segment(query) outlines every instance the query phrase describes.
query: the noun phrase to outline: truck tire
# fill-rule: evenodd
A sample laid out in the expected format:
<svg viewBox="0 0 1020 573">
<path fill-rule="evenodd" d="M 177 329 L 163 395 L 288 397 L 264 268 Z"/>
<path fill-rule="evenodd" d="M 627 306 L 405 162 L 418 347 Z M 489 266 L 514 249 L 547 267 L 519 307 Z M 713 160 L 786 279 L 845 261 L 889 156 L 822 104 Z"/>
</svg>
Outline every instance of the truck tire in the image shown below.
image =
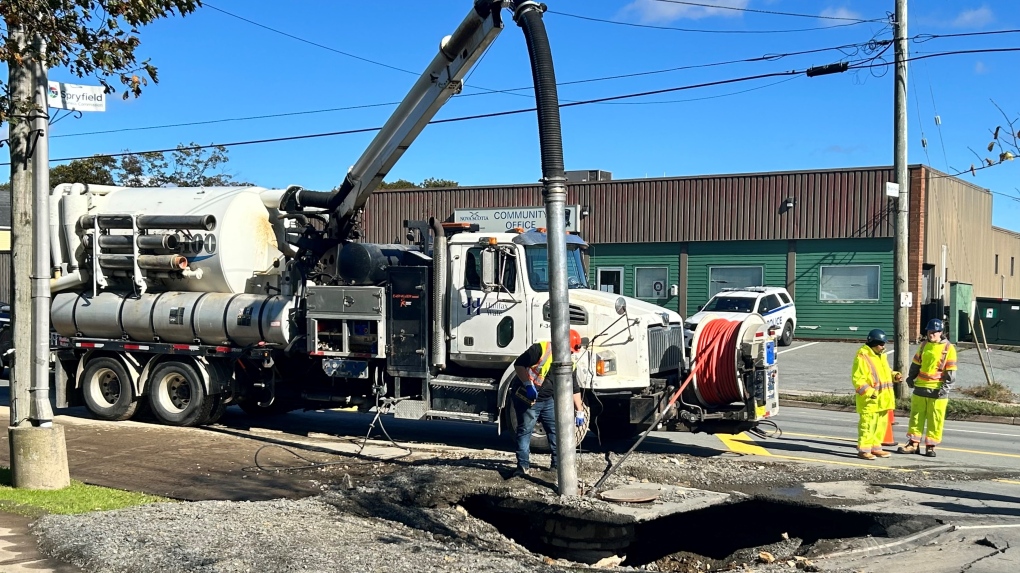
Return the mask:
<svg viewBox="0 0 1020 573">
<path fill-rule="evenodd" d="M 202 379 L 193 365 L 177 361 L 167 361 L 159 364 L 152 371 L 149 378 L 149 402 L 153 415 L 162 423 L 167 425 L 192 427 L 208 423 L 216 405 L 215 397 L 207 395 Z"/>
<path fill-rule="evenodd" d="M 7 324 L 0 328 L 0 374 L 5 367 L 12 366 L 8 362 L 7 354 L 10 349 L 13 348 L 13 334 L 11 324 Z M 13 359 L 13 354 L 11 356 Z"/>
<path fill-rule="evenodd" d="M 792 343 L 794 336 L 794 327 L 792 321 L 787 321 L 784 326 L 781 336 L 778 342 L 780 346 L 788 346 Z"/>
<path fill-rule="evenodd" d="M 509 436 L 516 447 L 518 425 L 516 408 L 523 406 L 510 395 L 507 399 L 507 404 L 503 411 L 503 426 L 510 429 Z M 551 453 L 548 437 L 542 424 L 538 421 L 532 433 L 530 451 L 534 453 Z M 589 405 L 585 404 L 585 422 L 583 426 L 576 428 L 576 443 L 580 444 L 588 432 L 591 418 Z"/>
<path fill-rule="evenodd" d="M 96 418 L 109 421 L 121 421 L 129 419 L 135 414 L 139 404 L 133 388 L 132 381 L 127 371 L 121 362 L 111 357 L 97 357 L 88 362 L 82 374 L 81 383 L 83 398 L 87 408 Z"/>
</svg>

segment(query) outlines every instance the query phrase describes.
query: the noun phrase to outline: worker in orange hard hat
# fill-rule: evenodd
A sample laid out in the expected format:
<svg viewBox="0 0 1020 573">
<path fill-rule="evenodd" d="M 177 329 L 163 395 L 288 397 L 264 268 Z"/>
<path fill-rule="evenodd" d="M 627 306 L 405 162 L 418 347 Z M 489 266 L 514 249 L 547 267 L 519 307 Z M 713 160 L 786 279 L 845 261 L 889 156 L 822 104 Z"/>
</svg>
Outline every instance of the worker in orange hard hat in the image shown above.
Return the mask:
<svg viewBox="0 0 1020 573">
<path fill-rule="evenodd" d="M 902 375 L 892 370 L 884 353 L 887 340 L 887 334 L 882 329 L 873 329 L 868 333 L 865 345 L 860 348 L 854 360 L 852 371 L 852 381 L 856 395 L 856 409 L 859 415 L 858 434 L 858 458 L 872 460 L 881 457 L 888 457 L 892 454 L 882 449 L 885 428 L 881 422 L 887 419 L 889 412 L 896 406 L 892 382 L 902 380 Z"/>
<path fill-rule="evenodd" d="M 541 422 L 547 436 L 552 454 L 552 470 L 557 467 L 557 453 L 554 396 L 554 385 L 551 378 L 546 379 L 553 362 L 551 342 L 542 341 L 534 344 L 514 362 L 516 378 L 511 387 L 517 424 L 517 467 L 513 476 L 528 475 L 530 468 L 530 448 L 532 436 L 536 423 Z M 578 382 L 572 376 L 575 423 L 576 427 L 583 427 L 586 422 L 585 412 Z M 584 345 L 581 335 L 575 330 L 571 329 L 569 335 L 569 344 L 572 355 L 578 354 Z"/>
</svg>

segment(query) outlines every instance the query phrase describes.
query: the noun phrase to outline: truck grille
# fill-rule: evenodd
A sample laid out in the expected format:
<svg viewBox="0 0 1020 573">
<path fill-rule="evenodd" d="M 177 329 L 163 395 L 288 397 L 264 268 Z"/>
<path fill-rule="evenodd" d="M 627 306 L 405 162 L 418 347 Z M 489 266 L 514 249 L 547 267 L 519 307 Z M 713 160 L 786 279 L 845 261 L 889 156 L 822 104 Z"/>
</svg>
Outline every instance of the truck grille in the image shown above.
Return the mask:
<svg viewBox="0 0 1020 573">
<path fill-rule="evenodd" d="M 569 320 L 570 324 L 583 325 L 588 325 L 588 313 L 583 306 L 575 304 L 569 304 Z M 545 321 L 551 320 L 551 307 L 550 302 L 547 301 L 543 307 L 543 317 Z"/>
<path fill-rule="evenodd" d="M 682 348 L 684 344 L 683 327 L 679 324 L 672 324 L 667 327 L 661 326 L 649 326 L 648 331 L 648 348 L 649 374 L 655 374 L 677 369 L 680 365 L 682 357 Z"/>
</svg>

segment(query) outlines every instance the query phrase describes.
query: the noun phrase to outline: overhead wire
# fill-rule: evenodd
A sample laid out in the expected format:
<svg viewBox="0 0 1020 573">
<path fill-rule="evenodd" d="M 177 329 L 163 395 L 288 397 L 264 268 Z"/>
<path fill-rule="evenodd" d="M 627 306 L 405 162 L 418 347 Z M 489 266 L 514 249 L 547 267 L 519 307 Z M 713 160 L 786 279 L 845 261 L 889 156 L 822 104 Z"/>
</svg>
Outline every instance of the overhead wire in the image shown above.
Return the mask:
<svg viewBox="0 0 1020 573">
<path fill-rule="evenodd" d="M 630 27 L 690 33 L 721 34 L 764 34 L 797 33 L 810 31 L 829 30 L 836 28 L 858 25 L 864 23 L 871 23 L 864 21 L 830 25 L 817 27 L 794 29 L 770 30 L 741 30 L 701 29 L 666 26 L 617 21 L 551 10 L 546 13 L 555 15 L 596 22 Z"/>
<path fill-rule="evenodd" d="M 685 0 L 654 0 L 663 3 L 674 4 L 713 9 L 726 10 L 767 15 L 808 18 L 817 19 L 843 21 L 850 21 L 858 23 L 885 21 L 885 19 L 865 19 L 846 17 L 795 13 L 731 6 L 693 2 Z"/>
<path fill-rule="evenodd" d="M 559 104 L 561 108 L 565 108 L 646 96 L 742 82 L 773 77 L 794 76 L 807 73 L 806 69 L 781 72 L 774 72 L 687 85 L 590 99 Z M 290 141 L 377 131 L 381 127 L 372 127 L 339 131 L 224 143 L 193 146 L 188 146 L 184 149 L 202 149 L 214 147 L 231 147 L 245 145 Z M 430 121 L 428 125 L 449 123 L 486 118 L 492 118 L 527 113 L 535 111 L 534 107 L 525 108 L 450 118 Z M 913 56 L 903 60 L 907 62 L 944 56 L 979 53 L 1018 52 L 1020 48 L 995 48 L 991 49 L 961 50 Z M 165 153 L 180 150 L 181 146 L 167 149 L 93 155 L 52 159 L 53 162 L 68 161 L 98 157 L 116 157 L 146 153 Z M 846 69 L 865 69 L 871 67 L 887 67 L 893 63 L 884 61 L 878 64 L 863 62 L 848 64 Z M 960 174 L 973 170 L 963 170 Z"/>
</svg>

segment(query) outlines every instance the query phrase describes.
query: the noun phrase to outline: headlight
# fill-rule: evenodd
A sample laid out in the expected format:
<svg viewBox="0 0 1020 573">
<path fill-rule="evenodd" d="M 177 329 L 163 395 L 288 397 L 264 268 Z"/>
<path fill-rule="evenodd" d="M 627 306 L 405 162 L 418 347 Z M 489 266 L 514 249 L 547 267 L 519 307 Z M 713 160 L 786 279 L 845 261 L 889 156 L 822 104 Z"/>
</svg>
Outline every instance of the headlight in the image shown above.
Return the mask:
<svg viewBox="0 0 1020 573">
<path fill-rule="evenodd" d="M 599 376 L 606 376 L 616 373 L 616 359 L 615 354 L 611 351 L 601 351 L 596 354 L 595 374 Z"/>
<path fill-rule="evenodd" d="M 685 322 L 684 324 L 684 328 L 693 331 L 697 328 L 697 323 L 689 322 Z"/>
</svg>

